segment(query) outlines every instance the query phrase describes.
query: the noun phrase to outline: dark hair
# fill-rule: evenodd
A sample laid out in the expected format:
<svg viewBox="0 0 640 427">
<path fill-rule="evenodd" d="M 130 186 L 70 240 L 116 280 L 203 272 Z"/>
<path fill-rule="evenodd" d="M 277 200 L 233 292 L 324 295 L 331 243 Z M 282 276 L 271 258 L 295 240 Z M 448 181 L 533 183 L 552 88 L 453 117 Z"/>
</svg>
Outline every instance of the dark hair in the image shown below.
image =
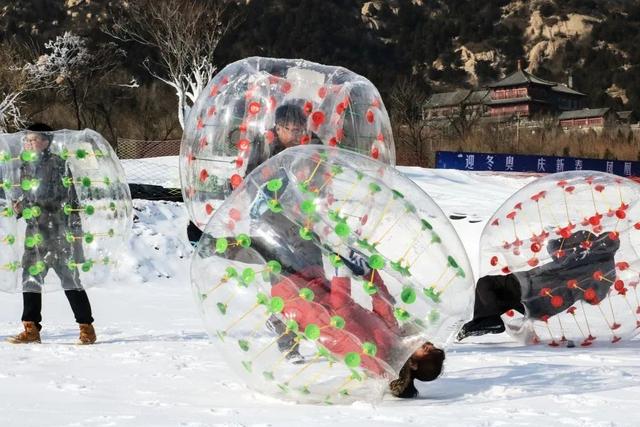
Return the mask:
<svg viewBox="0 0 640 427">
<path fill-rule="evenodd" d="M 444 351 L 435 347 L 434 349 L 429 352 L 426 357 L 417 362 L 417 369 L 411 371 L 413 378 L 423 381 L 433 381 L 441 374 L 445 357 Z"/>
<path fill-rule="evenodd" d="M 32 124 L 28 127 L 27 126 L 26 130 L 36 132 L 52 132 L 53 130 L 50 126 L 44 123 L 37 122 Z"/>
<path fill-rule="evenodd" d="M 282 125 L 290 123 L 301 125 L 304 125 L 306 122 L 306 117 L 303 111 L 299 106 L 292 104 L 283 104 L 276 109 L 275 114 L 275 123 L 278 125 Z"/>
<path fill-rule="evenodd" d="M 418 395 L 418 391 L 414 385 L 412 380 L 417 379 L 421 381 L 433 381 L 441 374 L 445 355 L 441 349 L 435 348 L 420 360 L 412 360 L 418 366 L 415 370 L 411 368 L 412 357 L 408 359 L 400 371 L 398 379 L 391 381 L 389 385 L 391 392 L 395 397 L 406 398 L 412 398 Z"/>
</svg>

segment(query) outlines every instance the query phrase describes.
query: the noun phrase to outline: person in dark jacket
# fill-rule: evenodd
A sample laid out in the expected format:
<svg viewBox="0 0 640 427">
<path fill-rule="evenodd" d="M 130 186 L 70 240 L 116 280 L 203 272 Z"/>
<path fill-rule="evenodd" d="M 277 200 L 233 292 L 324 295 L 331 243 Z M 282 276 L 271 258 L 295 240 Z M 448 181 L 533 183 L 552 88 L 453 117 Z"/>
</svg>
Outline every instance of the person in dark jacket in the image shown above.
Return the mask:
<svg viewBox="0 0 640 427">
<path fill-rule="evenodd" d="M 500 316 L 508 310 L 514 310 L 533 319 L 547 318 L 564 311 L 580 299 L 595 306 L 606 297 L 612 284 L 615 280 L 615 255 L 621 244 L 616 233 L 604 232 L 597 236 L 585 229 L 574 233 L 566 239 L 561 238 L 550 240 L 546 247 L 553 261 L 527 271 L 517 272 L 502 276 L 485 276 L 479 279 L 476 286 L 475 295 L 474 315 L 472 320 L 463 326 L 458 335 L 459 340 L 472 336 L 503 332 L 506 328 Z"/>
<path fill-rule="evenodd" d="M 253 142 L 250 155 L 245 173 L 245 176 L 250 174 L 253 170 L 267 160 L 288 148 L 303 144 L 322 144 L 319 138 L 313 133 L 308 133 L 306 129 L 307 118 L 302 109 L 297 104 L 289 103 L 278 107 L 275 112 L 275 126 L 269 131 L 273 138 L 272 142 L 267 141 L 261 136 L 256 138 Z M 191 244 L 195 246 L 202 236 L 202 232 L 196 224 L 190 221 L 187 227 L 187 235 Z M 232 134 L 228 138 L 232 140 L 238 137 Z M 230 187 L 228 193 L 232 191 Z M 266 143 L 267 147 L 263 147 Z M 237 133 L 237 130 L 232 133 Z"/>
<path fill-rule="evenodd" d="M 28 128 L 23 149 L 23 163 L 20 169 L 20 180 L 24 195 L 14 202 L 14 210 L 27 224 L 25 234 L 25 248 L 22 260 L 23 313 L 22 318 L 24 331 L 8 339 L 12 343 L 40 342 L 42 294 L 45 278 L 52 268 L 59 278 L 80 329 L 79 344 L 93 344 L 96 339 L 90 303 L 87 295 L 82 286 L 76 265 L 84 262 L 82 240 L 75 237 L 83 235 L 80 215 L 76 210 L 80 204 L 73 182 L 73 177 L 65 160 L 51 152 L 52 130 L 48 125 L 36 124 Z"/>
</svg>

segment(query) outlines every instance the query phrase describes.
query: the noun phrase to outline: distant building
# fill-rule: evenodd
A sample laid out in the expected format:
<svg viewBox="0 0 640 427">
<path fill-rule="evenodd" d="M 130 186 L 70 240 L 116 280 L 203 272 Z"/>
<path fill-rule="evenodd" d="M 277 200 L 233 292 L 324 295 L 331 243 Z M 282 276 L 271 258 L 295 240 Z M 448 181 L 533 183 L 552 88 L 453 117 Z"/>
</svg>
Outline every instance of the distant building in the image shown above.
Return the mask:
<svg viewBox="0 0 640 427">
<path fill-rule="evenodd" d="M 564 84 L 547 81 L 520 69 L 501 80 L 488 86 L 490 94 L 488 104 L 488 115 L 492 117 L 517 116 L 530 118 L 537 115 L 554 114 L 564 111 L 580 109 L 584 106 L 586 95 Z"/>
<path fill-rule="evenodd" d="M 581 110 L 565 111 L 558 116 L 559 125 L 566 130 L 591 130 L 599 131 L 612 126 L 618 123 L 618 116 L 609 108 L 602 108 L 594 109 L 586 108 Z"/>
<path fill-rule="evenodd" d="M 638 123 L 638 119 L 634 112 L 630 110 L 626 111 L 620 111 L 616 112 L 617 117 L 619 124 L 628 126 L 637 124 Z"/>
<path fill-rule="evenodd" d="M 433 94 L 426 102 L 423 109 L 423 118 L 428 121 L 443 121 L 459 116 L 462 110 L 468 115 L 482 116 L 484 121 L 499 122 L 508 121 L 513 118 L 534 122 L 543 116 L 552 116 L 556 117 L 568 111 L 582 111 L 586 104 L 586 95 L 572 88 L 572 79 L 566 84 L 549 81 L 536 76 L 524 70 L 519 66 L 518 70 L 498 82 L 488 85 L 486 89 L 464 90 Z"/>
<path fill-rule="evenodd" d="M 485 115 L 487 108 L 486 100 L 488 100 L 489 90 L 456 90 L 458 91 L 439 93 L 433 94 L 426 102 L 423 109 L 423 119 L 432 121 L 435 120 L 446 120 L 450 118 L 459 116 L 464 108 L 465 115 Z"/>
</svg>

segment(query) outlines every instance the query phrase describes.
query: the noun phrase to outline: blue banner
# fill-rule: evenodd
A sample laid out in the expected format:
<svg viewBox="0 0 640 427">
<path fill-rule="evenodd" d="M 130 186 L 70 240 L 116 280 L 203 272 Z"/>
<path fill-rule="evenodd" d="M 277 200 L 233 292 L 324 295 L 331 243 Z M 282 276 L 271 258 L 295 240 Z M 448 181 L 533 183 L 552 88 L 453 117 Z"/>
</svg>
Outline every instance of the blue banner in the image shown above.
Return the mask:
<svg viewBox="0 0 640 427">
<path fill-rule="evenodd" d="M 467 152 L 459 152 L 437 151 L 436 156 L 436 168 L 443 169 L 451 169 L 477 171 L 496 171 L 519 172 L 550 173 L 578 170 L 589 170 L 600 171 L 626 177 L 633 176 L 640 176 L 640 162 L 567 157 L 502 154 Z"/>
</svg>

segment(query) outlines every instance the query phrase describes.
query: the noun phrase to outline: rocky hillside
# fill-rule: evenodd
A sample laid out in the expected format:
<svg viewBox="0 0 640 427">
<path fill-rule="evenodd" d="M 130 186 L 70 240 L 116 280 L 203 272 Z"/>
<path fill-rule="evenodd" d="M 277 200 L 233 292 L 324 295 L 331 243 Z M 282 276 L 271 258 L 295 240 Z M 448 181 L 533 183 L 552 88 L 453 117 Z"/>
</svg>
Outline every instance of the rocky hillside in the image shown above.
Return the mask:
<svg viewBox="0 0 640 427">
<path fill-rule="evenodd" d="M 527 69 L 542 77 L 566 82 L 571 74 L 575 88 L 588 94 L 592 106 L 610 105 L 620 109 L 640 109 L 640 0 L 440 0 L 269 0 L 238 0 L 232 5 L 242 17 L 240 26 L 228 34 L 217 50 L 219 66 L 250 55 L 282 57 L 300 57 L 324 63 L 343 65 L 369 77 L 388 96 L 397 82 L 411 77 L 426 93 L 487 84 L 514 70 L 521 59 Z M 110 24 L 113 9 L 127 3 L 123 0 L 0 0 L 0 36 L 40 46 L 47 40 L 69 29 L 103 42 L 108 37 L 100 31 L 100 26 Z M 137 61 L 126 60 L 122 65 L 127 73 L 135 73 L 142 84 L 150 84 L 151 80 Z M 154 54 L 141 46 L 123 46 L 129 53 L 128 58 L 142 58 Z M 184 0 L 210 2 L 217 0 Z"/>
</svg>

